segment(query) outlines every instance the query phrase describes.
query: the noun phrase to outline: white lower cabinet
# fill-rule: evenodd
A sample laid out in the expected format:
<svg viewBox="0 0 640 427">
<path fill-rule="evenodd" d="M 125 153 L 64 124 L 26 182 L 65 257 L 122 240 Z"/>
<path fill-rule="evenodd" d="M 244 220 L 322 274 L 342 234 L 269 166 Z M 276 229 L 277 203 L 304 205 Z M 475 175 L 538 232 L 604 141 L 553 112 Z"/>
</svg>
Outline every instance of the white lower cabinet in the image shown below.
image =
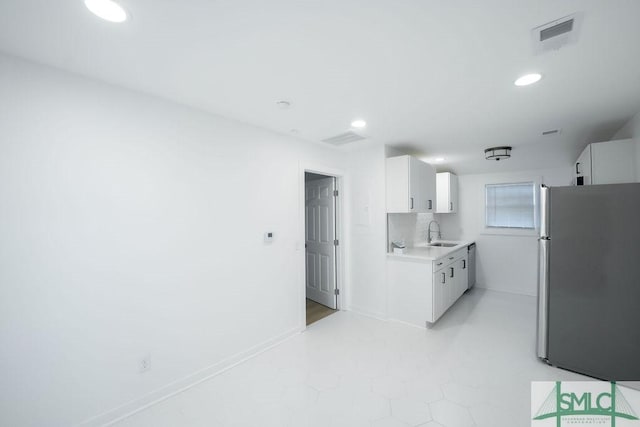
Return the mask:
<svg viewBox="0 0 640 427">
<path fill-rule="evenodd" d="M 454 281 L 455 296 L 455 300 L 461 296 L 468 288 L 468 271 L 466 267 L 467 266 L 468 256 L 467 252 L 465 250 L 464 256 L 455 260 L 452 267 L 451 267 L 455 274 Z"/>
<path fill-rule="evenodd" d="M 467 267 L 468 257 L 466 249 L 447 257 L 446 262 L 440 261 L 435 262 L 436 265 L 442 263 L 444 266 L 434 272 L 432 281 L 434 288 L 434 315 L 431 322 L 435 322 L 450 306 L 454 304 L 461 295 L 467 290 L 468 284 L 468 274 Z"/>
<path fill-rule="evenodd" d="M 468 257 L 466 247 L 435 261 L 395 257 L 388 259 L 388 275 L 390 291 L 390 313 L 392 318 L 404 322 L 424 327 L 437 321 L 458 299 L 468 288 Z"/>
<path fill-rule="evenodd" d="M 446 269 L 444 267 L 434 273 L 433 278 L 433 315 L 429 317 L 424 321 L 433 322 L 440 317 L 441 317 L 446 309 L 446 305 L 449 300 L 449 288 L 447 285 Z"/>
</svg>

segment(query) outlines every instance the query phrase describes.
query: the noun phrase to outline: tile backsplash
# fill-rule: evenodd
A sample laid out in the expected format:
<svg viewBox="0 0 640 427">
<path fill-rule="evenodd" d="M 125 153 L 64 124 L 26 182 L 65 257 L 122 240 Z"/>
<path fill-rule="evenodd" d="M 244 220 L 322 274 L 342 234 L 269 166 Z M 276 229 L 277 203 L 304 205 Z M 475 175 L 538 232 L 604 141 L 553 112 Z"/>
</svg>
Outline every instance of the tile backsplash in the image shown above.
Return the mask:
<svg viewBox="0 0 640 427">
<path fill-rule="evenodd" d="M 428 226 L 429 222 L 434 219 L 434 214 L 426 213 L 421 213 L 417 214 L 388 214 L 388 231 L 387 235 L 388 239 L 388 251 L 392 251 L 391 242 L 403 240 L 408 248 L 416 246 L 415 244 L 426 243 Z M 435 232 L 433 234 L 434 239 L 437 237 Z"/>
</svg>

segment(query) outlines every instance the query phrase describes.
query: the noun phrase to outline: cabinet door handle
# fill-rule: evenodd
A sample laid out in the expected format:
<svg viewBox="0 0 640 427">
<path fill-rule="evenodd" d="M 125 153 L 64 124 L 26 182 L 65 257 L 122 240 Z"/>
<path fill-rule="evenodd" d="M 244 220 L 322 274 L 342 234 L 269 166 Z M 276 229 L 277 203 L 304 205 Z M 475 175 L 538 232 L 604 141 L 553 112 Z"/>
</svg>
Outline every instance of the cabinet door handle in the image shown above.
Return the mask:
<svg viewBox="0 0 640 427">
<path fill-rule="evenodd" d="M 576 174 L 580 174 L 579 169 L 580 162 L 577 162 L 576 165 Z"/>
<path fill-rule="evenodd" d="M 454 257 L 450 257 L 447 259 L 451 260 L 455 258 Z"/>
<path fill-rule="evenodd" d="M 410 199 L 410 209 L 413 210 L 414 208 L 414 199 L 412 196 Z"/>
<path fill-rule="evenodd" d="M 466 269 L 466 260 L 463 260 L 463 269 Z"/>
<path fill-rule="evenodd" d="M 450 267 L 450 277 L 453 278 L 454 276 L 454 268 L 452 267 Z"/>
<path fill-rule="evenodd" d="M 428 200 L 428 210 L 432 210 L 432 200 Z"/>
<path fill-rule="evenodd" d="M 443 262 L 439 262 L 441 263 L 437 263 L 437 266 L 439 266 L 443 264 Z"/>
<path fill-rule="evenodd" d="M 450 202 L 450 211 L 453 211 L 453 204 L 454 203 Z"/>
<path fill-rule="evenodd" d="M 440 274 L 442 275 L 441 279 L 441 283 L 443 283 L 444 284 L 446 280 L 446 276 L 444 272 Z"/>
</svg>

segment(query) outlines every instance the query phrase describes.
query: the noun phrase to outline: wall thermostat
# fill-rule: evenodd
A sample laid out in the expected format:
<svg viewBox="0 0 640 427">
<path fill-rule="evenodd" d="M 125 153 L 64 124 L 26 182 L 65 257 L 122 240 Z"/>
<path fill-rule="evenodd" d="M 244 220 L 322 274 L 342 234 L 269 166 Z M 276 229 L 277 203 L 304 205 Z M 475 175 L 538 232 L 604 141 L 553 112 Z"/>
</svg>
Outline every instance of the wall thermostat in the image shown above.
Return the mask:
<svg viewBox="0 0 640 427">
<path fill-rule="evenodd" d="M 274 237 L 274 233 L 272 232 L 267 232 L 265 233 L 264 234 L 264 239 L 265 243 L 270 243 L 272 242 Z"/>
</svg>

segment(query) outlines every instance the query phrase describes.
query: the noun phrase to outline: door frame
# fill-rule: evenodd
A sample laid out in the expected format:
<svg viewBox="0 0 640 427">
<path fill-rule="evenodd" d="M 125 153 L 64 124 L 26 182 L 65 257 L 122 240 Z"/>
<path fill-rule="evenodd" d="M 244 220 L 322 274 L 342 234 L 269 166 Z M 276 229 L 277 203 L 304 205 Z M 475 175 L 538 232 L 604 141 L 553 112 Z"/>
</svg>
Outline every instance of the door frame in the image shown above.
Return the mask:
<svg viewBox="0 0 640 427">
<path fill-rule="evenodd" d="M 335 186 L 338 191 L 335 208 L 336 216 L 335 220 L 336 238 L 339 242 L 337 247 L 335 260 L 336 276 L 336 288 L 340 290 L 336 300 L 337 310 L 344 310 L 346 301 L 346 248 L 345 209 L 345 172 L 341 170 L 322 165 L 301 163 L 299 169 L 299 239 L 296 245 L 299 253 L 298 261 L 300 267 L 299 294 L 298 298 L 299 312 L 299 327 L 300 331 L 306 330 L 306 255 L 305 246 L 306 238 L 305 191 L 306 187 L 305 180 L 305 172 L 314 173 L 336 178 Z"/>
</svg>

